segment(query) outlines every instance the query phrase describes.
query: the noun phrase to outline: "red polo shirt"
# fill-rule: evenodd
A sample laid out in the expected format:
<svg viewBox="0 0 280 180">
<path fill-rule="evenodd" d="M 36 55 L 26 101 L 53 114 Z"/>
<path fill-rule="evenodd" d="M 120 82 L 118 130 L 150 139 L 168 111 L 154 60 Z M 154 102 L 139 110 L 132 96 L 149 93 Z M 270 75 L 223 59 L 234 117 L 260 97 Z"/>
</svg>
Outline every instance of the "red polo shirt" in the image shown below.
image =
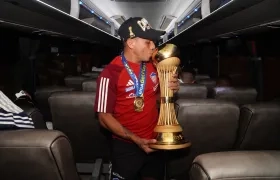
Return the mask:
<svg viewBox="0 0 280 180">
<path fill-rule="evenodd" d="M 144 93 L 144 107 L 142 112 L 136 112 L 134 108 L 135 90 L 134 83 L 124 66 L 121 60 L 121 56 L 117 56 L 111 63 L 107 65 L 100 75 L 97 80 L 97 88 L 96 95 L 95 104 L 94 108 L 96 112 L 111 113 L 121 124 L 123 126 L 141 138 L 151 139 L 155 137 L 154 129 L 157 123 L 158 117 L 158 112 L 156 104 L 157 95 L 158 87 L 159 83 L 158 82 L 157 72 L 152 63 L 146 63 L 146 83 Z M 141 64 L 133 63 L 128 61 L 128 64 L 138 78 L 141 66 Z"/>
</svg>

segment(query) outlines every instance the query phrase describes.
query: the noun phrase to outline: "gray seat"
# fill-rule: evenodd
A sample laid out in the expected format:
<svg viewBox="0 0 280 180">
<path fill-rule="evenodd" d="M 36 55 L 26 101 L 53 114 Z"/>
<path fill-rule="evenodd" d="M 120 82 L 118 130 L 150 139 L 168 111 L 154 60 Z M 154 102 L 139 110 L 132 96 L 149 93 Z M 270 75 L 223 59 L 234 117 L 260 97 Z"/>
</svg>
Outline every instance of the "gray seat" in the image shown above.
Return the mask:
<svg viewBox="0 0 280 180">
<path fill-rule="evenodd" d="M 178 99 L 196 99 L 194 98 L 201 99 L 205 99 L 207 96 L 207 90 L 206 86 L 197 84 L 186 84 L 182 83 L 181 85 L 180 83 L 180 88 L 178 92 L 178 93 L 175 94 L 175 98 Z"/>
<path fill-rule="evenodd" d="M 198 74 L 195 76 L 195 80 L 198 81 L 202 79 L 208 79 L 211 77 L 209 75 L 205 74 Z"/>
<path fill-rule="evenodd" d="M 97 87 L 97 85 L 96 80 L 87 80 L 82 83 L 82 87 L 83 91 L 88 92 L 95 92 Z"/>
<path fill-rule="evenodd" d="M 198 84 L 205 85 L 208 89 L 213 88 L 216 86 L 216 80 L 212 79 L 208 78 L 210 79 L 203 79 L 197 80 L 197 82 Z"/>
<path fill-rule="evenodd" d="M 48 101 L 48 99 L 52 93 L 56 92 L 67 91 L 72 91 L 75 89 L 63 86 L 50 86 L 48 87 L 42 87 L 37 89 L 35 93 L 35 100 L 38 106 L 38 108 L 41 112 L 43 115 L 45 121 L 52 121 L 52 117 L 50 111 Z"/>
<path fill-rule="evenodd" d="M 190 148 L 177 151 L 173 151 L 169 152 L 169 165 L 168 170 L 171 178 L 180 179 L 186 179 L 188 176 L 188 171 L 194 158 L 198 155 L 205 153 L 221 151 L 226 151 L 232 149 L 236 138 L 236 134 L 238 126 L 239 112 L 239 107 L 231 102 L 221 101 L 210 99 L 197 100 L 197 99 L 184 99 L 176 101 L 179 105 L 178 120 L 183 129 L 183 133 L 186 139 L 190 140 L 192 144 Z"/>
<path fill-rule="evenodd" d="M 235 146 L 235 148 L 245 150 L 280 150 L 280 143 L 279 139 L 280 135 L 280 104 L 276 102 L 267 102 L 265 103 L 261 103 L 246 105 L 241 108 L 241 112 L 240 117 L 238 134 Z"/>
<path fill-rule="evenodd" d="M 88 72 L 83 74 L 82 75 L 82 76 L 87 77 L 94 78 L 92 79 L 97 79 L 100 73 L 101 72 Z"/>
<path fill-rule="evenodd" d="M 53 128 L 61 131 L 66 134 L 69 138 L 72 144 L 75 159 L 77 163 L 94 163 L 96 159 L 100 158 L 105 161 L 109 159 L 109 150 L 108 143 L 107 134 L 103 134 L 102 129 L 99 124 L 99 122 L 93 109 L 95 100 L 95 93 L 91 92 L 61 92 L 53 93 L 49 99 L 50 107 L 53 119 Z"/>
<path fill-rule="evenodd" d="M 79 76 L 68 76 L 66 77 L 65 77 L 64 81 L 66 86 L 72 88 L 74 88 L 76 90 L 82 90 L 82 83 L 86 80 L 92 79 L 91 77 Z"/>
<path fill-rule="evenodd" d="M 197 157 L 194 159 L 190 173 L 190 180 L 227 180 L 231 179 L 238 180 L 263 180 L 280 179 L 280 151 L 236 151 L 234 152 L 221 152 L 204 154 Z"/>
<path fill-rule="evenodd" d="M 225 100 L 233 102 L 239 105 L 249 104 L 257 102 L 256 101 L 257 95 L 257 91 L 253 88 L 243 88 L 225 87 L 216 87 L 212 89 L 211 88 L 210 96 L 211 98 Z"/>
<path fill-rule="evenodd" d="M 79 178 L 73 158 L 73 154 L 71 148 L 68 138 L 62 133 L 58 131 L 42 130 L 18 130 L 14 131 L 0 131 L 0 154 L 1 180 L 40 180 L 79 180 Z"/>
</svg>

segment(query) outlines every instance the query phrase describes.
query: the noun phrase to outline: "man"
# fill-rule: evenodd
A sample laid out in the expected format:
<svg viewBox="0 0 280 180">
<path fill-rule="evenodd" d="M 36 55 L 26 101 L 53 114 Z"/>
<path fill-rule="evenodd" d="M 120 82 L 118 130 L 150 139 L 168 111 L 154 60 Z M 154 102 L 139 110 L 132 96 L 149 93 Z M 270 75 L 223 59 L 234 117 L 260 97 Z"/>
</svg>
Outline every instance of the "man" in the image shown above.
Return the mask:
<svg viewBox="0 0 280 180">
<path fill-rule="evenodd" d="M 107 129 L 112 132 L 112 180 L 123 179 L 136 180 L 141 178 L 147 180 L 161 180 L 164 173 L 164 163 L 161 155 L 162 151 L 155 151 L 148 146 L 151 144 L 156 143 L 154 129 L 157 123 L 158 117 L 158 112 L 156 104 L 157 97 L 159 94 L 159 81 L 157 76 L 157 72 L 150 59 L 155 49 L 154 41 L 158 41 L 165 32 L 155 30 L 151 28 L 146 19 L 138 17 L 136 18 L 131 18 L 124 22 L 119 29 L 119 33 L 124 45 L 124 51 L 121 55 L 116 57 L 111 63 L 107 65 L 101 73 L 97 81 L 97 91 L 95 105 L 95 110 L 98 114 L 100 124 Z M 169 88 L 178 92 L 179 86 L 176 74 L 170 81 Z"/>
</svg>

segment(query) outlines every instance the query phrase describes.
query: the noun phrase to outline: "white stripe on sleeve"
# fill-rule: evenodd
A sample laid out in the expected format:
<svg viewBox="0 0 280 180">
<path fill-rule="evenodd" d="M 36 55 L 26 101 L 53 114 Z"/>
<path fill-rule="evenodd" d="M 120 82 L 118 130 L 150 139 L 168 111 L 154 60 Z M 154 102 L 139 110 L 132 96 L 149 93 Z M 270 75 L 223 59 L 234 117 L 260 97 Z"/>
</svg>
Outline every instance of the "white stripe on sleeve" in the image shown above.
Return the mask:
<svg viewBox="0 0 280 180">
<path fill-rule="evenodd" d="M 108 90 L 109 82 L 109 78 L 107 78 L 101 77 L 99 88 L 99 93 L 98 91 L 99 96 L 98 97 L 98 109 L 97 107 L 98 112 L 102 112 L 106 113 L 107 102 Z"/>
</svg>

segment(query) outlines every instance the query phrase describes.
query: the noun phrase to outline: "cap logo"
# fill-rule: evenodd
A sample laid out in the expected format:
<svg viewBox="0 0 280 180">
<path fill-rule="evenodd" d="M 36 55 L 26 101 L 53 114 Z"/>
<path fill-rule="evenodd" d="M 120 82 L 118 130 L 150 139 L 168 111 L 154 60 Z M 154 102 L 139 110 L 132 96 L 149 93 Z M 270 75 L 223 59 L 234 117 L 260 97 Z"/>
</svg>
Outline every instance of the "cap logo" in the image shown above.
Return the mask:
<svg viewBox="0 0 280 180">
<path fill-rule="evenodd" d="M 130 25 L 129 30 L 130 35 L 129 33 L 130 38 L 134 38 L 135 36 L 135 35 L 132 30 L 132 27 Z"/>
<path fill-rule="evenodd" d="M 142 20 L 137 21 L 137 23 L 141 28 L 143 31 L 146 31 L 146 29 L 150 29 L 151 27 L 148 22 L 145 18 L 140 19 Z"/>
</svg>

